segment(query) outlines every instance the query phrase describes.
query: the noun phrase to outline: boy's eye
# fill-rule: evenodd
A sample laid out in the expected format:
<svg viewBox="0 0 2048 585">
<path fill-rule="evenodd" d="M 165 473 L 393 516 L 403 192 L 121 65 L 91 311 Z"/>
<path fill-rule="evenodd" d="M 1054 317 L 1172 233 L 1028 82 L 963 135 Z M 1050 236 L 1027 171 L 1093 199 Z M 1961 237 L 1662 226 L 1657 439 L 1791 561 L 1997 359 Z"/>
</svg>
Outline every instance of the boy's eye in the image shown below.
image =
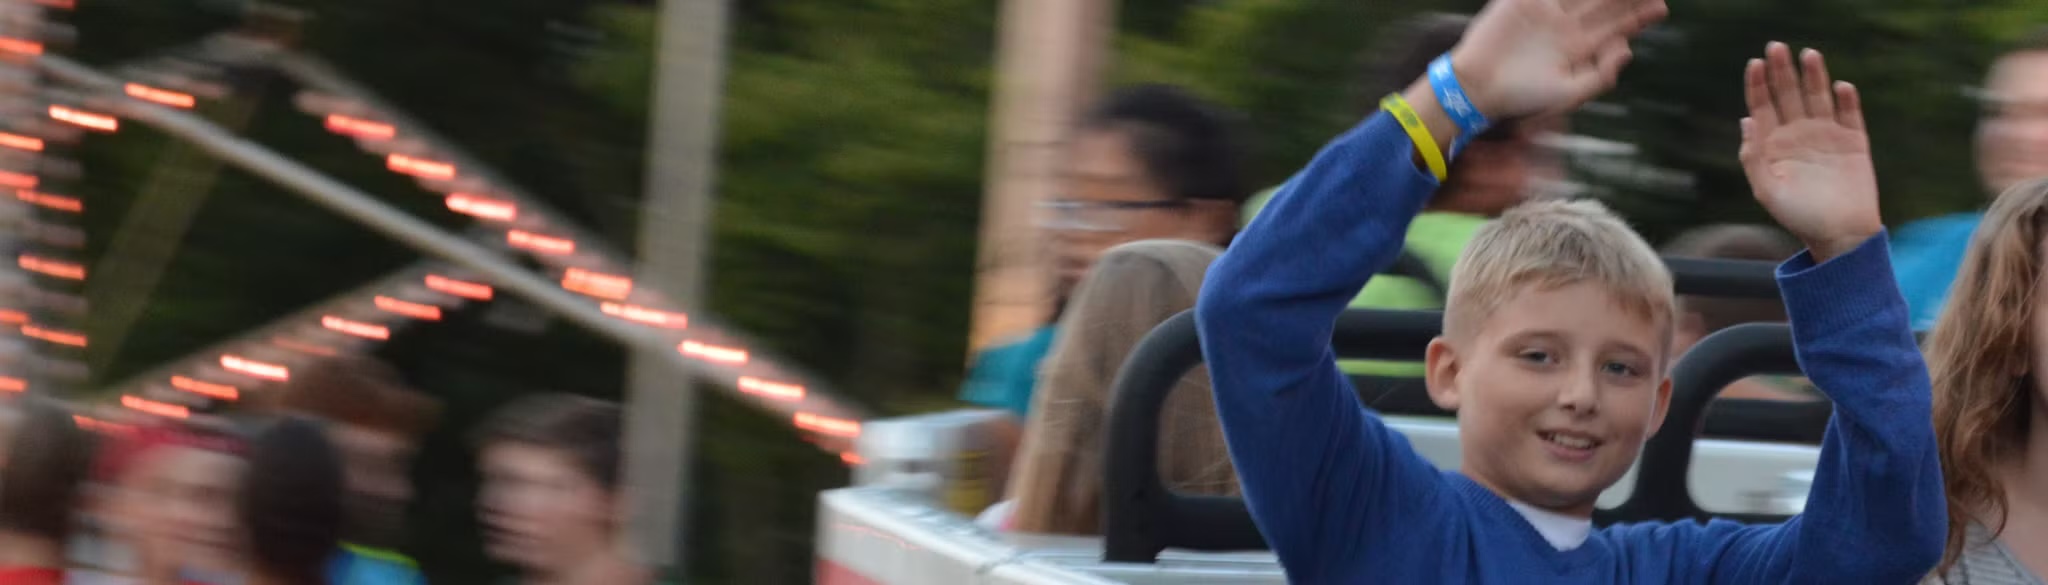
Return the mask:
<svg viewBox="0 0 2048 585">
<path fill-rule="evenodd" d="M 1621 362 L 1608 362 L 1603 366 L 1603 370 L 1610 375 L 1633 377 L 1639 375 L 1639 370 L 1633 366 L 1629 364 Z"/>
<path fill-rule="evenodd" d="M 1539 350 L 1526 350 L 1517 355 L 1521 359 L 1533 363 L 1547 364 L 1555 361 L 1553 354 L 1547 351 Z"/>
</svg>

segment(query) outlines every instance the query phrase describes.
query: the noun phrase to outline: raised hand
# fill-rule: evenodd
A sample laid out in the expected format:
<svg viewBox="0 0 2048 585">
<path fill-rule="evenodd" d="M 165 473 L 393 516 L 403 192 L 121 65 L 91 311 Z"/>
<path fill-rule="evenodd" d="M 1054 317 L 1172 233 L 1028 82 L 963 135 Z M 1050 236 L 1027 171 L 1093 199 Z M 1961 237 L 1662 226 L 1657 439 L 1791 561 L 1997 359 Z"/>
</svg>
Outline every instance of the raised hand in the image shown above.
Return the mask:
<svg viewBox="0 0 2048 585">
<path fill-rule="evenodd" d="M 1612 87 L 1622 66 L 1630 59 L 1629 39 L 1668 14 L 1664 0 L 1493 0 L 1481 11 L 1452 55 L 1453 68 L 1479 111 L 1495 121 L 1572 109 Z"/>
<path fill-rule="evenodd" d="M 1745 93 L 1750 115 L 1741 121 L 1743 141 L 1738 155 L 1757 199 L 1777 221 L 1806 244 L 1819 261 L 1849 251 L 1881 230 L 1878 193 L 1858 92 L 1849 82 L 1831 82 L 1820 53 L 1810 48 L 1801 54 L 1801 66 L 1796 71 L 1789 47 L 1775 41 L 1767 46 L 1765 60 L 1751 59 L 1745 71 Z"/>
</svg>

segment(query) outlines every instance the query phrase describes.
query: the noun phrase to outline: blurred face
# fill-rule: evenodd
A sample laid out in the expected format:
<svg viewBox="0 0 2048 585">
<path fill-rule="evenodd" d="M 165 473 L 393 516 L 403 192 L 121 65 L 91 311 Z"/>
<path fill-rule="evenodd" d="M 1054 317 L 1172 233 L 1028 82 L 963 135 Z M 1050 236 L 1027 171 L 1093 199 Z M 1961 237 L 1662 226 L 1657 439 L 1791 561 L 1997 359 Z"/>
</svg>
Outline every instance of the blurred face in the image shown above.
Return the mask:
<svg viewBox="0 0 2048 585">
<path fill-rule="evenodd" d="M 611 541 L 616 516 L 614 494 L 577 468 L 568 453 L 556 449 L 513 443 L 502 443 L 486 448 L 480 457 L 484 484 L 478 501 L 485 531 L 487 552 L 495 559 L 532 572 L 555 573 L 604 552 Z"/>
<path fill-rule="evenodd" d="M 1076 140 L 1068 163 L 1065 194 L 1048 203 L 1043 227 L 1050 236 L 1062 293 L 1072 288 L 1105 250 L 1121 244 L 1146 239 L 1174 238 L 1221 244 L 1235 221 L 1235 205 L 1228 202 L 1178 199 L 1168 192 L 1150 175 L 1133 149 L 1127 132 L 1114 130 L 1085 130 Z"/>
<path fill-rule="evenodd" d="M 232 561 L 241 551 L 243 530 L 235 507 L 246 466 L 242 458 L 213 451 L 169 445 L 142 456 L 122 479 L 114 513 L 109 518 L 151 563 L 172 563 L 186 568 L 221 569 L 234 566 Z"/>
<path fill-rule="evenodd" d="M 354 425 L 338 425 L 332 428 L 331 435 L 343 457 L 348 485 L 347 520 L 350 525 L 349 538 L 364 544 L 388 544 L 402 534 L 406 507 L 413 495 L 409 472 L 413 450 L 413 445 L 401 435 Z"/>
<path fill-rule="evenodd" d="M 1671 389 L 1663 376 L 1664 324 L 1630 316 L 1605 289 L 1593 284 L 1575 284 L 1548 290 L 1529 287 L 1512 295 L 1465 340 L 1433 340 L 1428 355 L 1430 393 L 1439 406 L 1457 410 L 1465 474 L 1507 498 L 1560 512 L 1590 516 L 1597 496 L 1627 472 L 1645 440 L 1662 422 Z"/>
<path fill-rule="evenodd" d="M 1453 171 L 1433 208 L 1487 216 L 1496 216 L 1527 198 L 1539 182 L 1561 180 L 1564 174 L 1561 162 L 1543 142 L 1563 131 L 1566 125 L 1564 116 L 1549 116 L 1518 121 L 1509 126 L 1490 131 L 1471 141 L 1457 157 Z"/>
<path fill-rule="evenodd" d="M 2028 51 L 2005 56 L 1995 64 L 1987 81 L 1986 111 L 1978 126 L 1976 156 L 1981 177 L 1994 195 L 2028 179 L 2048 177 L 2048 51 Z"/>
</svg>

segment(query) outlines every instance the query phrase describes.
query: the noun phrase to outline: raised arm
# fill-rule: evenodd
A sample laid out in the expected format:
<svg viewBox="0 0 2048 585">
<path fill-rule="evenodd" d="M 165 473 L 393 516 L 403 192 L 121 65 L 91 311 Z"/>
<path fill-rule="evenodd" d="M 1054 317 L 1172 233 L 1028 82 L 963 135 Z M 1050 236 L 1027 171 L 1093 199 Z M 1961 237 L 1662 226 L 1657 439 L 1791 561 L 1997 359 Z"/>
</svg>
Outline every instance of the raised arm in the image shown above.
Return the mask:
<svg viewBox="0 0 2048 585">
<path fill-rule="evenodd" d="M 1439 183 L 1433 175 L 1459 136 L 1483 128 L 1485 118 L 1505 119 L 1571 109 L 1610 86 L 1629 55 L 1627 39 L 1664 14 L 1662 0 L 1495 0 L 1478 17 L 1448 62 L 1464 93 L 1442 101 L 1461 114 L 1455 120 L 1438 100 L 1439 86 L 1422 79 L 1402 94 L 1414 113 L 1411 132 L 1394 116 L 1381 112 L 1329 144 L 1281 190 L 1209 272 L 1197 308 L 1198 323 L 1227 440 L 1252 514 L 1293 580 L 1300 582 L 1354 582 L 1365 576 L 1373 538 L 1395 538 L 1399 530 L 1374 528 L 1398 523 L 1404 514 L 1425 510 L 1434 498 L 1441 475 L 1362 406 L 1337 368 L 1329 345 L 1336 316 L 1373 274 L 1393 261 L 1409 223 Z"/>
<path fill-rule="evenodd" d="M 1944 496 L 1931 413 L 1932 385 L 1909 326 L 1906 306 L 1891 273 L 1889 254 L 1878 213 L 1877 189 L 1857 92 L 1846 82 L 1831 82 L 1819 53 L 1809 49 L 1800 56 L 1803 72 L 1795 70 L 1789 47 L 1773 42 L 1764 59 L 1749 63 L 1746 82 L 1750 116 L 1743 120 L 1742 160 L 1757 197 L 1778 221 L 1804 241 L 1810 249 L 1779 267 L 1779 282 L 1787 305 L 1800 366 L 1835 405 L 1805 512 L 1783 526 L 1740 531 L 1714 574 L 1734 583 L 1782 582 L 1916 583 L 1941 557 L 1947 528 Z"/>
</svg>

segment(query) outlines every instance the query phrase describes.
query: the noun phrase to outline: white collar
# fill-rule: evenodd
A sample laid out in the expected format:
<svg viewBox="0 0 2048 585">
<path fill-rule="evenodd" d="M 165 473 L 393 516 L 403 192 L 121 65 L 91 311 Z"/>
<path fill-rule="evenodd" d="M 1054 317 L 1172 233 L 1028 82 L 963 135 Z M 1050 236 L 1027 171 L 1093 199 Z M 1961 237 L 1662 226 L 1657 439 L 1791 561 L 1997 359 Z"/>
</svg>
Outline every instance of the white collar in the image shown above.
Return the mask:
<svg viewBox="0 0 2048 585">
<path fill-rule="evenodd" d="M 1591 529 L 1591 519 L 1576 517 L 1534 507 L 1512 500 L 1505 501 L 1517 512 L 1554 548 L 1559 551 L 1568 551 L 1578 548 L 1588 539 Z"/>
</svg>

